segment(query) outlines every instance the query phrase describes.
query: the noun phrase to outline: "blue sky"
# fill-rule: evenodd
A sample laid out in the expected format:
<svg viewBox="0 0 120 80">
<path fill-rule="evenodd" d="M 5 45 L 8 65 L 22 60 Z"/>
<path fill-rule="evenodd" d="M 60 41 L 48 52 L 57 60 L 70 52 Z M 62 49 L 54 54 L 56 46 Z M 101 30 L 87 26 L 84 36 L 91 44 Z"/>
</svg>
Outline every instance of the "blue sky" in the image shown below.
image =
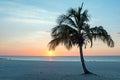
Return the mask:
<svg viewBox="0 0 120 80">
<path fill-rule="evenodd" d="M 45 51 L 47 48 L 47 43 L 51 40 L 50 35 L 50 29 L 54 27 L 56 25 L 56 21 L 57 17 L 61 14 L 65 14 L 68 9 L 71 8 L 77 8 L 83 2 L 84 2 L 84 6 L 83 9 L 88 9 L 90 17 L 90 21 L 91 27 L 102 25 L 112 36 L 115 40 L 116 43 L 119 44 L 120 30 L 120 6 L 120 0 L 68 0 L 70 1 L 66 0 L 0 0 L 0 44 L 0 54 L 3 55 L 4 53 L 9 54 L 6 50 L 9 51 L 13 51 L 10 53 L 14 52 L 14 50 L 19 52 L 19 55 L 22 55 L 22 50 L 23 50 L 27 48 L 28 50 L 33 48 L 34 47 L 38 48 L 36 52 L 40 50 L 38 49 Z M 23 48 L 19 50 L 18 47 L 19 47 Z M 43 46 L 41 47 L 40 45 L 42 44 Z M 119 48 L 119 45 L 116 47 Z M 31 48 L 29 47 L 30 45 L 31 47 Z"/>
</svg>

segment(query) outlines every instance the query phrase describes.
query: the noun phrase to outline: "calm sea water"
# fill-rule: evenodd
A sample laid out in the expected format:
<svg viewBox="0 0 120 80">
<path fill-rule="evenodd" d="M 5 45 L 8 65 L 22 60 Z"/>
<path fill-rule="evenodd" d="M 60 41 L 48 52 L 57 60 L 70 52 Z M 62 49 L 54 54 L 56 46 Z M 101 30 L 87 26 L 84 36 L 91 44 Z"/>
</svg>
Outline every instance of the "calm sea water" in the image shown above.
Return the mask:
<svg viewBox="0 0 120 80">
<path fill-rule="evenodd" d="M 32 56 L 0 56 L 0 60 L 19 60 L 32 61 L 80 61 L 80 57 L 78 56 L 58 56 L 60 57 L 56 56 L 58 57 L 54 56 L 53 57 L 49 56 L 38 56 L 32 57 L 34 56 L 30 57 Z M 98 61 L 101 62 L 99 61 L 108 62 L 120 62 L 120 56 L 85 56 L 84 59 L 85 57 L 85 61 Z"/>
</svg>

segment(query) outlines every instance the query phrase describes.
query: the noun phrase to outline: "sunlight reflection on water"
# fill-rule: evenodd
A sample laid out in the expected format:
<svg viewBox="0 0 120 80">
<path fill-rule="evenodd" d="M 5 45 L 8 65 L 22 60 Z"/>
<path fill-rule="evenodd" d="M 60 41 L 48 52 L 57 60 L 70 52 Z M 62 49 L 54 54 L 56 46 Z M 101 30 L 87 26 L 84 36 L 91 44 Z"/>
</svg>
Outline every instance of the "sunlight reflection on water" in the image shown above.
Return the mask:
<svg viewBox="0 0 120 80">
<path fill-rule="evenodd" d="M 52 56 L 48 56 L 48 61 L 53 61 L 53 57 Z"/>
</svg>

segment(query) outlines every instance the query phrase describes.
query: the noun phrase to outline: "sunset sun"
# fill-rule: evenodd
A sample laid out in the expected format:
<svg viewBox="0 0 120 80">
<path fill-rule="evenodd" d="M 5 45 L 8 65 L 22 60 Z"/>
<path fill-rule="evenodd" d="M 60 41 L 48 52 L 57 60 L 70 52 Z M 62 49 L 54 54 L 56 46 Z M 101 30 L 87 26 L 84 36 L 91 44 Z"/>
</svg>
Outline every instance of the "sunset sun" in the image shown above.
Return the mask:
<svg viewBox="0 0 120 80">
<path fill-rule="evenodd" d="M 54 52 L 53 51 L 49 51 L 48 54 L 50 56 L 54 56 Z"/>
</svg>

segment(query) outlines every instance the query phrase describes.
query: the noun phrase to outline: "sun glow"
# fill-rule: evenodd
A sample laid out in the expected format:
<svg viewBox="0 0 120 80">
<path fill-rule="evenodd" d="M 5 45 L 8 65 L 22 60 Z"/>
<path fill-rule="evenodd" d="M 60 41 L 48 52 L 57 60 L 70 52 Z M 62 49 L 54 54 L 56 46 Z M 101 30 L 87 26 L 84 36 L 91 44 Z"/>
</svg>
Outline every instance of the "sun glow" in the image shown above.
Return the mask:
<svg viewBox="0 0 120 80">
<path fill-rule="evenodd" d="M 48 54 L 50 56 L 54 56 L 54 52 L 53 51 L 49 51 Z"/>
</svg>

